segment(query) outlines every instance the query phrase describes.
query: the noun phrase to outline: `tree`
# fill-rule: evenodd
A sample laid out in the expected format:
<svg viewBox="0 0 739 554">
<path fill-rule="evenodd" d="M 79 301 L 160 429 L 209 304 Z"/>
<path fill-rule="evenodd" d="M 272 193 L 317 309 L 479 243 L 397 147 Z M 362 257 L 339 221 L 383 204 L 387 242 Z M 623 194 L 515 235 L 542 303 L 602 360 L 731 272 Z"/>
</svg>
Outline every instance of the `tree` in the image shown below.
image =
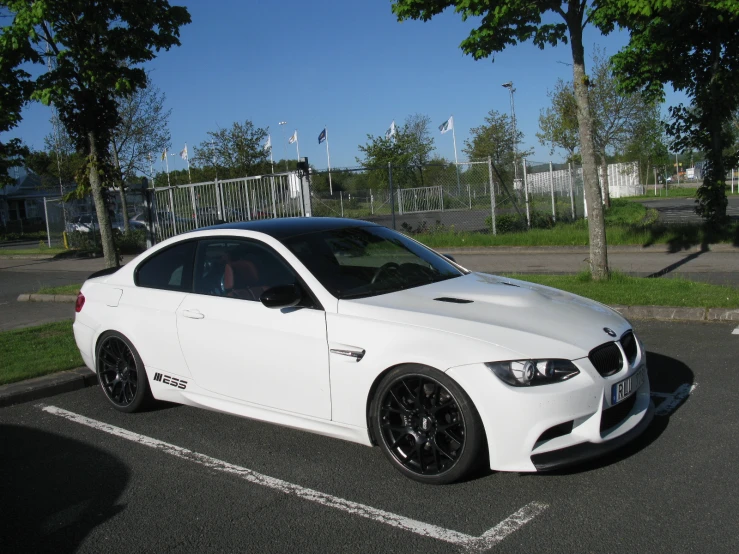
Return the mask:
<svg viewBox="0 0 739 554">
<path fill-rule="evenodd" d="M 602 29 L 607 32 L 617 25 L 628 28 L 631 34 L 629 44 L 614 56 L 614 67 L 622 79 L 624 88 L 631 91 L 639 90 L 656 99 L 664 99 L 664 85 L 669 83 L 677 90 L 685 92 L 691 100 L 693 109 L 681 105 L 670 108 L 671 121 L 667 132 L 673 139 L 673 148 L 679 151 L 695 148 L 706 153 L 706 169 L 703 183 L 696 193 L 696 210 L 713 230 L 727 222 L 726 209 L 725 170 L 737 163 L 737 152 L 726 148 L 732 141 L 730 123 L 739 106 L 739 90 L 736 86 L 736 76 L 739 71 L 739 43 L 736 39 L 736 29 L 739 24 L 739 3 L 722 0 L 706 0 L 699 2 L 680 0 L 665 2 L 658 0 L 611 0 L 595 16 Z"/>
<path fill-rule="evenodd" d="M 623 91 L 617 79 L 612 73 L 612 68 L 609 60 L 602 50 L 596 49 L 593 56 L 593 77 L 591 81 L 592 85 L 590 89 L 591 103 L 593 107 L 594 139 L 596 150 L 601 160 L 601 184 L 606 207 L 610 207 L 610 203 L 607 156 L 609 151 L 623 150 L 641 119 L 647 112 L 649 103 L 641 93 L 635 91 L 631 93 Z"/>
<path fill-rule="evenodd" d="M 643 127 L 642 119 L 651 115 L 650 109 L 654 108 L 640 92 L 629 93 L 622 91 L 619 83 L 612 73 L 610 63 L 602 50 L 596 49 L 593 55 L 593 67 L 589 90 L 592 112 L 594 145 L 600 161 L 602 193 L 606 207 L 610 207 L 610 201 L 608 175 L 608 156 L 624 150 L 638 128 Z M 547 140 L 553 145 L 565 148 L 571 158 L 579 141 L 579 130 L 576 120 L 576 102 L 573 84 L 559 80 L 551 96 L 553 105 L 541 113 L 540 124 L 543 132 L 537 135 L 543 145 Z"/>
<path fill-rule="evenodd" d="M 392 9 L 399 20 L 414 19 L 428 20 L 452 6 L 464 19 L 473 18 L 480 23 L 461 44 L 462 50 L 476 59 L 485 58 L 510 46 L 530 40 L 539 48 L 570 42 L 573 63 L 573 73 L 586 197 L 589 211 L 589 233 L 591 273 L 594 279 L 605 279 L 609 275 L 604 217 L 601 195 L 597 179 L 590 104 L 588 94 L 589 79 L 586 74 L 583 41 L 583 30 L 590 21 L 599 3 L 593 2 L 589 8 L 587 0 L 533 0 L 501 0 L 494 2 L 487 0 L 393 0 Z M 542 23 L 543 18 L 548 22 Z"/>
<path fill-rule="evenodd" d="M 268 132 L 266 129 L 257 127 L 248 119 L 243 123 L 236 122 L 229 128 L 207 133 L 210 138 L 194 148 L 194 154 L 192 158 L 192 164 L 202 168 L 208 166 L 214 167 L 219 179 L 241 177 L 264 174 L 269 153 L 264 148 Z"/>
<path fill-rule="evenodd" d="M 0 59 L 17 55 L 19 63 L 28 62 L 46 66 L 49 61 L 49 69 L 33 80 L 31 98 L 47 105 L 53 104 L 58 111 L 60 119 L 77 146 L 87 154 L 87 174 L 100 226 L 103 251 L 107 267 L 117 266 L 118 262 L 114 247 L 111 224 L 103 192 L 103 185 L 111 182 L 110 145 L 112 132 L 120 122 L 118 99 L 145 86 L 148 79 L 140 64 L 153 59 L 158 51 L 179 45 L 179 28 L 191 21 L 188 11 L 184 7 L 172 6 L 165 0 L 150 0 L 145 3 L 102 0 L 93 3 L 86 0 L 6 0 L 3 4 L 12 15 L 12 23 L 3 29 L 0 38 Z"/>
<path fill-rule="evenodd" d="M 485 118 L 485 123 L 478 127 L 473 127 L 470 131 L 470 139 L 465 140 L 463 150 L 470 160 L 486 160 L 489 155 L 500 172 L 510 173 L 518 152 L 518 158 L 524 158 L 533 154 L 533 149 L 527 150 L 521 150 L 520 145 L 523 141 L 524 133 L 517 129 L 514 142 L 512 130 L 512 122 L 510 117 L 495 110 L 490 110 Z"/>
<path fill-rule="evenodd" d="M 368 142 L 364 145 L 357 145 L 364 158 L 356 157 L 356 162 L 368 169 L 386 168 L 390 162 L 394 168 L 393 172 L 394 178 L 399 177 L 397 185 L 424 186 L 424 167 L 429 163 L 434 147 L 434 140 L 428 129 L 431 121 L 428 116 L 420 114 L 414 114 L 407 117 L 403 124 L 396 128 L 395 135 L 391 137 L 384 135 L 377 136 L 367 135 Z M 387 183 L 386 175 L 382 173 L 381 183 Z"/>
<path fill-rule="evenodd" d="M 137 174 L 149 174 L 151 154 L 161 152 L 170 145 L 170 135 L 168 124 L 171 111 L 164 108 L 165 96 L 159 89 L 150 84 L 122 97 L 119 102 L 120 121 L 113 131 L 111 138 L 111 151 L 116 172 L 115 180 L 120 192 L 124 231 L 129 232 L 129 219 L 127 213 L 127 204 L 125 192 L 125 183 L 135 178 Z"/>
<path fill-rule="evenodd" d="M 27 46 L 23 47 L 19 47 L 8 52 L 3 52 L 0 56 L 0 82 L 4 86 L 0 86 L 0 133 L 7 132 L 17 126 L 21 119 L 21 110 L 28 100 L 31 91 L 30 82 L 30 75 L 24 70 L 18 67 L 31 52 Z M 8 172 L 10 168 L 22 164 L 28 150 L 19 139 L 15 138 L 6 142 L 0 141 L 0 190 L 14 181 Z"/>
<path fill-rule="evenodd" d="M 573 87 L 571 82 L 566 83 L 560 77 L 555 85 L 554 90 L 548 92 L 548 96 L 552 102 L 552 106 L 541 110 L 539 118 L 539 124 L 541 132 L 536 134 L 542 145 L 550 144 L 550 155 L 554 153 L 554 147 L 564 148 L 568 155 L 568 161 L 574 161 L 580 143 L 579 136 L 579 127 L 577 117 L 577 104 Z"/>
<path fill-rule="evenodd" d="M 667 146 L 665 142 L 665 125 L 660 116 L 660 110 L 658 104 L 654 104 L 645 108 L 635 125 L 632 126 L 631 134 L 623 150 L 624 160 L 631 160 L 638 159 L 640 168 L 644 176 L 641 182 L 648 183 L 650 176 L 650 168 L 658 168 L 663 175 L 665 167 L 671 162 Z"/>
</svg>

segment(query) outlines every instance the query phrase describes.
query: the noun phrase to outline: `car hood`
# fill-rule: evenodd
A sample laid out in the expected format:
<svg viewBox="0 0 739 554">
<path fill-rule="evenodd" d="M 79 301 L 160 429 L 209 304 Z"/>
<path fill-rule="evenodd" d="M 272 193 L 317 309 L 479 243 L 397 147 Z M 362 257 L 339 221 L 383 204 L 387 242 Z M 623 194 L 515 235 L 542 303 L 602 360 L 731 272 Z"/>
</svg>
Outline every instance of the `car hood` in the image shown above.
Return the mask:
<svg viewBox="0 0 739 554">
<path fill-rule="evenodd" d="M 523 358 L 560 358 L 575 359 L 584 357 L 596 346 L 614 340 L 603 328 L 611 329 L 618 338 L 631 327 L 627 320 L 611 309 L 597 302 L 553 288 L 482 273 L 471 273 L 464 276 L 406 290 L 362 299 L 344 300 L 339 301 L 339 312 L 344 315 L 354 316 L 400 324 L 419 326 L 460 335 L 487 342 L 518 354 Z M 466 302 L 443 301 L 438 298 L 461 300 Z"/>
</svg>

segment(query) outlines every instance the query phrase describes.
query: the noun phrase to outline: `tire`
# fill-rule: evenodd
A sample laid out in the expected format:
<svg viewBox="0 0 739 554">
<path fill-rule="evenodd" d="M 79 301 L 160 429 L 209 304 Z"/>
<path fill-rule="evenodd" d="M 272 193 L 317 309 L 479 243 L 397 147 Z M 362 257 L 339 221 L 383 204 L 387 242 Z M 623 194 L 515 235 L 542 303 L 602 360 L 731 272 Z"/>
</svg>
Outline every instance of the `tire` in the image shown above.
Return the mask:
<svg viewBox="0 0 739 554">
<path fill-rule="evenodd" d="M 460 480 L 477 467 L 484 458 L 482 448 L 485 443 L 484 429 L 479 415 L 470 398 L 458 384 L 442 372 L 431 367 L 418 365 L 402 365 L 391 370 L 380 383 L 370 406 L 370 424 L 373 435 L 383 452 L 395 468 L 407 477 L 423 483 L 441 485 Z"/>
<path fill-rule="evenodd" d="M 101 335 L 96 348 L 96 371 L 101 388 L 106 397 L 113 407 L 122 412 L 131 413 L 139 411 L 150 405 L 153 401 L 147 375 L 141 357 L 129 339 L 120 333 L 113 331 L 108 331 Z"/>
</svg>

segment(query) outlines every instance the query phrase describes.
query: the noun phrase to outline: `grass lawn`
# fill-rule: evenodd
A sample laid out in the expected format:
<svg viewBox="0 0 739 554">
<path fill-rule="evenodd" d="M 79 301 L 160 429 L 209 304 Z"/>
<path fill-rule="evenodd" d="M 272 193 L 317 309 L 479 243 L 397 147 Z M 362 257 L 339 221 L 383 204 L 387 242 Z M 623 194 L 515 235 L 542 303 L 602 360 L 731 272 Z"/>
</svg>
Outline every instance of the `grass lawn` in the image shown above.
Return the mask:
<svg viewBox="0 0 739 554">
<path fill-rule="evenodd" d="M 73 284 L 69 285 L 66 285 L 54 287 L 43 287 L 38 290 L 38 294 L 45 294 L 68 295 L 76 295 L 79 291 L 82 285 L 83 284 Z"/>
<path fill-rule="evenodd" d="M 593 281 L 588 272 L 575 275 L 540 275 L 522 274 L 508 275 L 509 277 L 553 287 L 596 300 L 608 305 L 645 305 L 679 307 L 696 307 L 739 308 L 739 289 L 725 286 L 720 286 L 674 278 L 646 278 L 632 277 L 617 273 L 612 274 L 611 280 L 601 282 Z"/>
<path fill-rule="evenodd" d="M 49 255 L 53 256 L 67 251 L 66 249 L 54 247 L 53 248 L 43 247 L 32 249 L 20 249 L 0 248 L 0 257 L 16 256 L 21 255 Z"/>
<path fill-rule="evenodd" d="M 74 339 L 71 320 L 22 329 L 0 332 L 0 385 L 6 384 L 82 366 L 83 363 Z"/>
</svg>

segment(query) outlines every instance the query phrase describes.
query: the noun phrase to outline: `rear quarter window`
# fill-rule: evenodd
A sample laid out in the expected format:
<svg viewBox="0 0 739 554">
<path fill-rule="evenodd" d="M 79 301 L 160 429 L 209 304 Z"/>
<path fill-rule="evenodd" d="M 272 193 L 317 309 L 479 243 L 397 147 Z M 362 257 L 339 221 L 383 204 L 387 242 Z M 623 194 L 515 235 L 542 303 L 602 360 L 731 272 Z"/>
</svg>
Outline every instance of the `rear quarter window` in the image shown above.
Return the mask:
<svg viewBox="0 0 739 554">
<path fill-rule="evenodd" d="M 157 289 L 189 292 L 192 288 L 192 276 L 193 264 L 196 242 L 188 241 L 176 245 L 156 253 L 144 261 L 137 267 L 135 281 L 137 286 Z"/>
</svg>

